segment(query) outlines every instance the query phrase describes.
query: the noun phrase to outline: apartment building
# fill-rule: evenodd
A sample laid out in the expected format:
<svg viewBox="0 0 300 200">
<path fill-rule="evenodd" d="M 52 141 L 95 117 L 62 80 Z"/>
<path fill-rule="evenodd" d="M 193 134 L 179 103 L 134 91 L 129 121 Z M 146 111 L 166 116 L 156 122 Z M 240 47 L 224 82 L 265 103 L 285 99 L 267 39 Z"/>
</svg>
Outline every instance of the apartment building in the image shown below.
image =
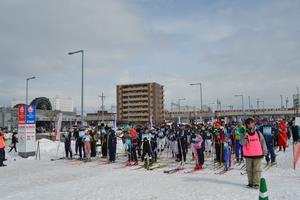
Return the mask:
<svg viewBox="0 0 300 200">
<path fill-rule="evenodd" d="M 131 122 L 135 124 L 151 124 L 149 123 L 158 124 L 164 122 L 164 87 L 157 83 L 138 83 L 140 84 L 135 84 L 117 85 L 117 119 L 118 123 L 125 124 L 123 123 Z"/>
</svg>

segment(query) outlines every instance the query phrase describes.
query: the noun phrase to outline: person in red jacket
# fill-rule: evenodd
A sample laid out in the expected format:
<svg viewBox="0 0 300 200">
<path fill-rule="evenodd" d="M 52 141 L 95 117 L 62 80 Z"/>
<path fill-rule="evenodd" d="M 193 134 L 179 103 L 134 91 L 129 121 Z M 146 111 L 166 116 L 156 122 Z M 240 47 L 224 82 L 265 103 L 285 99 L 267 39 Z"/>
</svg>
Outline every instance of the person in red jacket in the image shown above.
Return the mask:
<svg viewBox="0 0 300 200">
<path fill-rule="evenodd" d="M 280 120 L 279 130 L 278 137 L 278 141 L 279 151 L 283 150 L 282 149 L 282 147 L 285 153 L 286 148 L 288 145 L 287 129 L 286 122 L 284 120 Z"/>
</svg>

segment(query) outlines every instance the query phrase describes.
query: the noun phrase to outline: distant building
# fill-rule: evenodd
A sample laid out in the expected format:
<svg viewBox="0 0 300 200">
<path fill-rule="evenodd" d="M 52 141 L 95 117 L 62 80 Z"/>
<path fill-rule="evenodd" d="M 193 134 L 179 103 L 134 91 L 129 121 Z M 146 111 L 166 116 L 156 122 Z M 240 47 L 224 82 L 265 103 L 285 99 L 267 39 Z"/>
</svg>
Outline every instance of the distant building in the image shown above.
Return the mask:
<svg viewBox="0 0 300 200">
<path fill-rule="evenodd" d="M 64 98 L 56 97 L 52 99 L 52 104 L 53 110 L 57 110 L 67 112 L 74 112 L 74 108 L 73 101 L 71 98 Z"/>
<path fill-rule="evenodd" d="M 137 124 L 148 124 L 152 122 L 154 124 L 158 124 L 164 122 L 164 87 L 157 83 L 141 83 L 137 84 L 117 85 L 117 119 L 118 123 L 124 123 L 131 122 Z"/>
<path fill-rule="evenodd" d="M 112 112 L 104 111 L 102 114 L 102 111 L 99 111 L 95 113 L 87 113 L 85 117 L 84 116 L 84 121 L 87 122 L 88 125 L 101 125 L 101 123 L 108 124 L 106 125 L 112 126 L 114 125 L 115 115 L 116 114 Z"/>
</svg>

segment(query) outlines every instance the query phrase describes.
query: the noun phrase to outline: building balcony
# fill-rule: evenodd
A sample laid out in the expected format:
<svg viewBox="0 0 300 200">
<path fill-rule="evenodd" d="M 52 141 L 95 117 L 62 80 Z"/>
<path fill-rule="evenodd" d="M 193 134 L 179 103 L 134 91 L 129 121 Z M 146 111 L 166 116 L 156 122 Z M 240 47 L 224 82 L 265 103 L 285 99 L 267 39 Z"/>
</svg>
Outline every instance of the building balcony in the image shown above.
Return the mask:
<svg viewBox="0 0 300 200">
<path fill-rule="evenodd" d="M 135 91 L 148 90 L 148 88 L 146 85 L 145 87 L 141 86 L 139 87 L 134 87 L 122 88 L 123 93 L 124 92 Z"/>
</svg>

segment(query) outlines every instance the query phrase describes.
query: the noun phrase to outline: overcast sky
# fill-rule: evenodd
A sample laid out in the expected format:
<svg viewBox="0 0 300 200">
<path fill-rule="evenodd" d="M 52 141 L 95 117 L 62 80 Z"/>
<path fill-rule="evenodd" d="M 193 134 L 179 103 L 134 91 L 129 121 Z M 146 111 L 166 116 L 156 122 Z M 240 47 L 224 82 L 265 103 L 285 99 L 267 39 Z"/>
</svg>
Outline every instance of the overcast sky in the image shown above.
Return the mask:
<svg viewBox="0 0 300 200">
<path fill-rule="evenodd" d="M 188 86 L 191 82 L 203 82 L 203 104 L 215 102 L 218 97 L 224 105 L 233 105 L 237 108 L 241 106 L 240 99 L 233 96 L 237 94 L 245 94 L 245 100 L 250 95 L 254 106 L 257 98 L 264 100 L 266 106 L 280 106 L 280 94 L 289 98 L 292 106 L 291 94 L 296 93 L 296 86 L 300 85 L 299 77 L 300 73 L 300 0 L 276 0 L 272 1 L 254 0 L 245 1 L 235 0 L 107 0 L 0 0 L 0 105 L 10 105 L 13 99 L 25 100 L 25 78 L 34 75 L 39 78 L 30 82 L 30 99 L 40 96 L 51 97 L 72 97 L 76 106 L 80 106 L 81 62 L 80 55 L 67 56 L 68 51 L 85 49 L 85 112 L 96 111 L 100 103 L 98 96 L 102 91 L 107 98 L 105 102 L 106 108 L 115 105 L 116 85 L 124 83 L 157 82 L 165 86 L 165 105 L 170 108 L 170 102 L 180 98 L 187 98 L 184 104 L 199 105 L 199 88 Z"/>
</svg>

